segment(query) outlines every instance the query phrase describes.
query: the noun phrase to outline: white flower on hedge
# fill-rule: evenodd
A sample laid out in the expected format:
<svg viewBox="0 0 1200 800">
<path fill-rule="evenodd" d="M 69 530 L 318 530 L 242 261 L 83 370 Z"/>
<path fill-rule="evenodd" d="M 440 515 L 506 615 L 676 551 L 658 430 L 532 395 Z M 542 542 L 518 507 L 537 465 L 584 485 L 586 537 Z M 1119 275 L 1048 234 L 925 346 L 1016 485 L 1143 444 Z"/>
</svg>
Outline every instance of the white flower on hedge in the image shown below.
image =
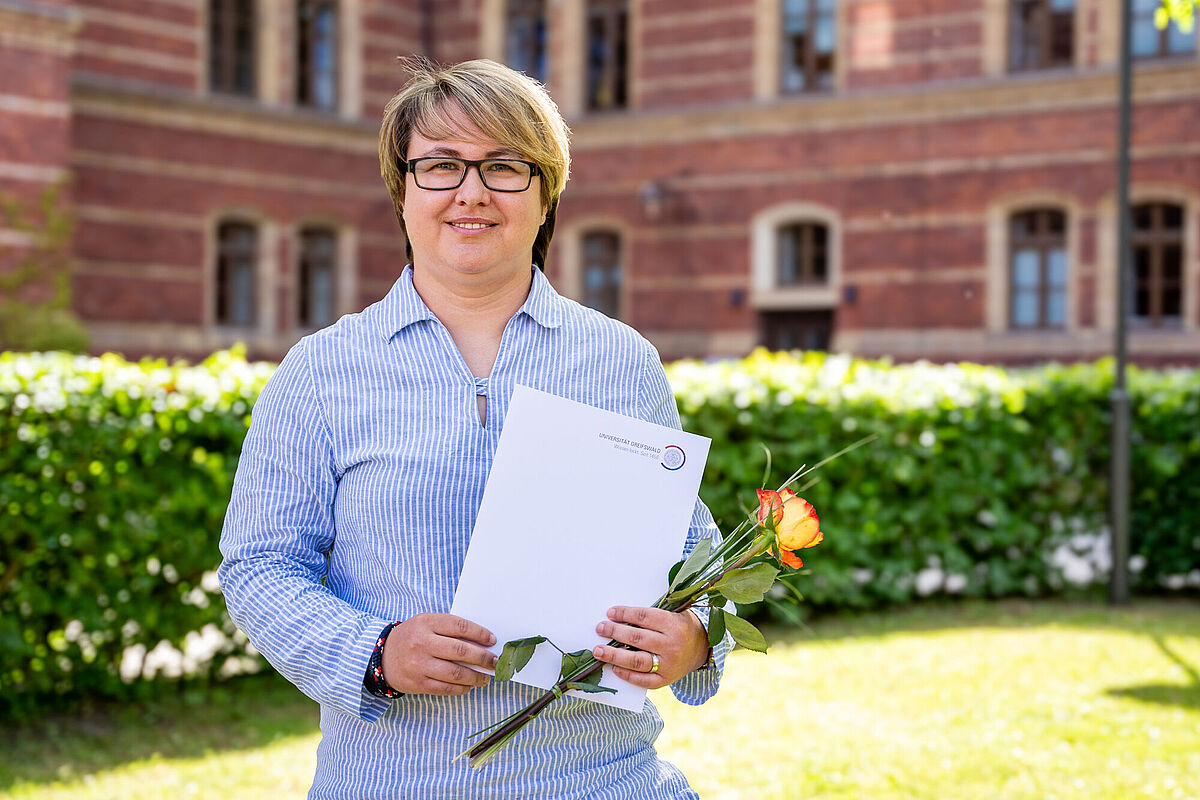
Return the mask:
<svg viewBox="0 0 1200 800">
<path fill-rule="evenodd" d="M 979 523 L 984 526 L 990 528 L 995 527 L 997 520 L 996 516 L 990 509 L 982 509 L 977 513 L 976 518 Z"/>
<path fill-rule="evenodd" d="M 142 666 L 142 677 L 152 681 L 160 670 L 165 678 L 180 678 L 183 673 L 183 653 L 171 645 L 169 641 L 163 639 L 155 647 L 147 653 Z"/>
<path fill-rule="evenodd" d="M 82 622 L 78 620 L 70 620 L 64 628 L 64 638 L 69 642 L 73 642 L 80 638 L 84 630 Z"/>
<path fill-rule="evenodd" d="M 145 645 L 139 643 L 128 647 L 123 650 L 118 672 L 122 681 L 129 683 L 135 680 L 142 675 L 147 653 Z"/>
<path fill-rule="evenodd" d="M 957 594 L 962 592 L 966 589 L 968 581 L 966 576 L 961 574 L 948 574 L 945 580 L 944 589 L 947 593 Z"/>
<path fill-rule="evenodd" d="M 1200 569 L 1195 569 L 1188 573 L 1186 582 L 1188 586 L 1195 587 L 1200 587 Z"/>
<path fill-rule="evenodd" d="M 1162 585 L 1169 590 L 1176 591 L 1183 589 L 1187 584 L 1187 579 L 1185 575 L 1181 574 L 1165 576 L 1161 579 Z"/>
<path fill-rule="evenodd" d="M 200 588 L 209 593 L 218 593 L 221 589 L 217 572 L 213 570 L 203 572 L 200 583 Z"/>
<path fill-rule="evenodd" d="M 1129 570 L 1134 573 L 1140 573 L 1145 569 L 1147 562 L 1146 558 L 1140 554 L 1134 554 L 1129 559 Z"/>
<path fill-rule="evenodd" d="M 925 448 L 932 448 L 936 441 L 936 435 L 931 431 L 923 431 L 918 438 L 918 441 L 921 446 Z"/>
<path fill-rule="evenodd" d="M 860 586 L 871 582 L 874 578 L 874 571 L 868 568 L 857 567 L 850 570 L 850 575 L 853 581 Z"/>
<path fill-rule="evenodd" d="M 916 574 L 915 581 L 915 590 L 919 596 L 928 596 L 942 587 L 945 579 L 944 573 L 939 569 L 930 567 L 921 570 Z"/>
</svg>

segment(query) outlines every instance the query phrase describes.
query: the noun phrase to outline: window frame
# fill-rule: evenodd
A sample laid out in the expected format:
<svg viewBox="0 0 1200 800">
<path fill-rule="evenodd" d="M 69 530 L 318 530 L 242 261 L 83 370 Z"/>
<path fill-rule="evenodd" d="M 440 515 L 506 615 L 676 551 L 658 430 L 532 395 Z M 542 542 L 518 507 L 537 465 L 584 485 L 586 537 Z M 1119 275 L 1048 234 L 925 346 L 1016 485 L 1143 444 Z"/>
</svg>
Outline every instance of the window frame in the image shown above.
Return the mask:
<svg viewBox="0 0 1200 800">
<path fill-rule="evenodd" d="M 818 51 L 813 47 L 808 48 L 802 72 L 803 84 L 800 88 L 788 88 L 788 77 L 791 73 L 791 67 L 786 60 L 793 50 L 788 46 L 790 33 L 787 26 L 789 15 L 789 0 L 780 0 L 779 24 L 779 57 L 778 68 L 780 93 L 786 95 L 808 94 L 835 91 L 838 83 L 838 28 L 840 3 L 835 1 L 831 10 L 827 14 L 833 27 L 833 46 L 828 67 L 828 86 L 821 86 L 820 78 L 824 73 L 820 71 L 817 63 Z M 819 7 L 820 0 L 793 0 L 805 4 L 804 14 L 806 29 L 810 34 L 810 40 L 815 40 L 815 33 L 823 15 Z"/>
<path fill-rule="evenodd" d="M 1071 68 L 1075 65 L 1078 47 L 1076 25 L 1079 3 L 1074 2 L 1069 12 L 1053 10 L 1053 0 L 1009 0 L 1007 19 L 1007 70 L 1012 73 Z M 1028 41 L 1030 32 L 1028 27 L 1022 29 L 1023 36 L 1019 36 L 1018 27 L 1024 20 L 1019 14 L 1019 8 L 1033 6 L 1035 19 L 1030 26 L 1036 29 L 1037 37 L 1040 41 L 1040 46 L 1031 63 L 1017 62 L 1018 55 L 1023 56 L 1026 51 L 1024 47 L 1017 49 L 1016 44 Z M 1070 41 L 1069 52 L 1057 58 L 1055 51 L 1055 37 L 1058 25 L 1064 25 Z"/>
<path fill-rule="evenodd" d="M 297 0 L 295 7 L 295 85 L 293 94 L 295 103 L 298 107 L 326 113 L 338 113 L 341 100 L 341 36 L 343 24 L 339 0 Z M 304 8 L 310 8 L 314 24 L 317 15 L 324 9 L 330 9 L 333 19 L 331 38 L 333 50 L 329 78 L 332 94 L 327 104 L 317 102 L 316 89 L 321 77 L 311 55 L 315 50 L 317 25 L 304 23 Z M 306 62 L 306 51 L 309 55 Z"/>
<path fill-rule="evenodd" d="M 1128 320 L 1137 326 L 1154 329 L 1178 329 L 1184 327 L 1188 283 L 1186 233 L 1188 208 L 1186 204 L 1167 200 L 1149 200 L 1131 203 L 1129 210 L 1130 218 L 1130 247 L 1133 256 L 1126 289 L 1129 293 Z M 1162 312 L 1166 297 L 1163 254 L 1169 245 L 1179 249 L 1179 276 L 1174 282 L 1178 297 L 1179 314 L 1167 315 Z M 1148 285 L 1149 314 L 1143 315 L 1137 312 L 1137 297 L 1140 287 L 1140 280 L 1137 274 L 1137 254 L 1142 247 L 1150 250 Z M 1168 206 L 1180 212 L 1179 227 L 1166 227 L 1162 218 Z M 1138 209 L 1149 209 L 1152 219 L 1149 228 L 1139 228 L 1136 223 Z"/>
<path fill-rule="evenodd" d="M 1200 32 L 1194 28 L 1191 34 L 1191 47 L 1184 50 L 1170 50 L 1171 32 L 1175 27 L 1174 23 L 1170 23 L 1166 28 L 1160 30 L 1155 27 L 1155 13 L 1157 5 L 1143 9 L 1139 9 L 1135 0 L 1131 9 L 1131 29 L 1135 29 L 1140 25 L 1155 30 L 1157 46 L 1153 53 L 1137 53 L 1133 48 L 1131 42 L 1131 57 L 1135 60 L 1174 59 L 1195 57 L 1200 43 Z"/>
<path fill-rule="evenodd" d="M 614 111 L 630 107 L 632 66 L 631 37 L 631 5 L 629 0 L 587 0 L 584 15 L 583 59 L 584 69 L 584 105 L 588 112 Z M 593 29 L 597 21 L 603 26 L 606 45 L 601 55 L 598 73 L 592 51 Z"/>
<path fill-rule="evenodd" d="M 1028 331 L 1061 331 L 1069 328 L 1070 305 L 1069 301 L 1071 280 L 1069 236 L 1070 217 L 1065 210 L 1050 205 L 1013 210 L 1008 217 L 1008 303 L 1007 322 L 1009 330 L 1017 332 Z M 1030 325 L 1019 325 L 1016 320 L 1016 299 L 1019 289 L 1016 280 L 1015 257 L 1018 251 L 1034 250 L 1038 253 L 1037 320 Z M 1049 255 L 1055 251 L 1061 251 L 1065 267 L 1064 281 L 1060 287 L 1052 285 L 1049 275 Z M 1050 322 L 1048 311 L 1052 294 L 1060 291 L 1064 318 L 1058 323 Z M 1023 217 L 1032 217 L 1035 232 L 1031 234 L 1018 234 L 1018 220 Z M 1053 232 L 1049 222 L 1052 216 L 1061 217 L 1061 231 Z"/>
<path fill-rule="evenodd" d="M 624 250 L 621 232 L 613 228 L 605 227 L 590 227 L 580 232 L 579 237 L 580 293 L 582 304 L 599 311 L 614 319 L 622 319 L 626 269 L 622 258 Z M 615 273 L 617 281 L 607 280 L 599 290 L 611 305 L 607 308 L 592 303 L 593 290 L 588 281 L 589 272 L 593 266 L 599 266 L 609 273 L 609 278 Z M 605 264 L 596 264 L 592 261 L 588 240 L 605 239 L 609 245 L 607 254 L 612 258 Z"/>
<path fill-rule="evenodd" d="M 256 0 L 208 0 L 206 25 L 208 89 L 210 93 L 242 97 L 258 97 L 259 8 Z M 237 31 L 239 22 L 238 7 L 243 1 L 249 9 L 249 19 L 245 21 L 250 37 L 248 53 L 242 54 L 237 47 Z M 244 90 L 237 87 L 237 70 L 239 58 L 244 59 L 248 73 L 248 85 Z M 214 33 L 218 18 L 223 20 L 219 43 Z M 220 68 L 215 70 L 219 59 Z"/>
<path fill-rule="evenodd" d="M 316 224 L 306 224 L 296 230 L 296 299 L 295 312 L 293 321 L 297 328 L 304 330 L 314 330 L 328 326 L 337 320 L 341 300 L 340 293 L 341 248 L 339 230 L 332 225 Z M 328 259 L 330 295 L 329 300 L 330 313 L 329 320 L 324 322 L 314 321 L 311 316 L 310 295 L 311 288 L 309 271 L 314 267 L 310 259 L 311 255 L 306 245 L 307 240 L 318 235 L 327 236 L 330 244 Z"/>
<path fill-rule="evenodd" d="M 219 327 L 245 329 L 257 329 L 262 319 L 262 311 L 259 307 L 260 293 L 259 283 L 262 273 L 263 233 L 259 224 L 253 220 L 237 217 L 228 217 L 217 220 L 215 232 L 213 287 L 213 323 Z M 232 319 L 233 294 L 234 290 L 231 261 L 248 255 L 250 276 L 250 319 L 243 321 Z M 253 233 L 253 241 L 250 249 L 240 249 L 237 242 L 227 243 L 223 234 L 228 230 L 233 237 L 239 229 Z"/>
<path fill-rule="evenodd" d="M 507 65 L 530 76 L 540 82 L 545 83 L 548 77 L 548 19 L 546 11 L 546 0 L 505 0 L 504 11 L 504 60 Z M 533 21 L 533 42 L 521 41 L 526 51 L 521 58 L 514 58 L 514 50 L 523 49 L 514 45 L 514 33 L 517 28 L 517 23 Z M 533 71 L 522 68 L 517 62 L 528 62 L 534 65 Z"/>
</svg>

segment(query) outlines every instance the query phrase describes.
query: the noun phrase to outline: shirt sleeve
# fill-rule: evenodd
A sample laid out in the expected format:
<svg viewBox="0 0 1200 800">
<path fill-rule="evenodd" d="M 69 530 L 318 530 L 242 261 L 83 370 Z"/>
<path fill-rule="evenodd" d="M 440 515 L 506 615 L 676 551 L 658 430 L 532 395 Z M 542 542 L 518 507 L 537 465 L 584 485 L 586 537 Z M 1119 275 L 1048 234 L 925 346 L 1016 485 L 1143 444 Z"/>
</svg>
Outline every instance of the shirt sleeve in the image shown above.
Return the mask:
<svg viewBox="0 0 1200 800">
<path fill-rule="evenodd" d="M 682 429 L 676 400 L 668 382 L 657 350 L 647 342 L 646 364 L 639 403 L 639 409 L 644 419 L 657 424 Z M 712 656 L 708 664 L 673 683 L 670 688 L 677 699 L 688 705 L 699 705 L 714 696 L 718 688 L 726 657 L 734 643 L 727 632 L 721 642 L 712 648 Z M 721 535 L 709 510 L 703 502 L 697 498 L 682 555 L 685 559 L 705 537 L 713 536 L 714 544 L 719 543 Z M 707 631 L 710 614 L 706 608 L 693 609 Z"/>
<path fill-rule="evenodd" d="M 362 680 L 380 632 L 391 621 L 361 612 L 332 593 L 323 583 L 336 534 L 333 506 L 338 486 L 330 430 L 319 405 L 306 356 L 306 339 L 291 349 L 258 398 L 238 465 L 220 542 L 223 558 L 218 573 L 230 617 L 276 670 L 318 703 L 371 722 L 379 718 L 391 701 L 369 694 Z"/>
</svg>

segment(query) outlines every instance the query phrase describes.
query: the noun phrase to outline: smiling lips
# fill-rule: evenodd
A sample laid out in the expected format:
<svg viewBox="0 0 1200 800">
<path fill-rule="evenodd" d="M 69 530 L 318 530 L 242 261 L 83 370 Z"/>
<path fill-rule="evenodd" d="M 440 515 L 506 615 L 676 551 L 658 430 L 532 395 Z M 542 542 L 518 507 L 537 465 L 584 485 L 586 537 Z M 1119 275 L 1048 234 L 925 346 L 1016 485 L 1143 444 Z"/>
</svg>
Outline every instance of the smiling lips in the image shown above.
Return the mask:
<svg viewBox="0 0 1200 800">
<path fill-rule="evenodd" d="M 497 223 L 485 220 L 472 219 L 448 220 L 450 226 L 462 231 L 475 231 L 487 229 L 495 226 Z"/>
</svg>

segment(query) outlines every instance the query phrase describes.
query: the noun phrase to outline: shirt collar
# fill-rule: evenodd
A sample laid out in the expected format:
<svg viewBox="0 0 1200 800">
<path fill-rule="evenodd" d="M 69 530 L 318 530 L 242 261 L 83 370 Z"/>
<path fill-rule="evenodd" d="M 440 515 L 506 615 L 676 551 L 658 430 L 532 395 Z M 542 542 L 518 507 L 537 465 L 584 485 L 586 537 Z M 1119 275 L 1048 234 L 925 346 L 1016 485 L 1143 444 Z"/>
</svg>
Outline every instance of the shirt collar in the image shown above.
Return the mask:
<svg viewBox="0 0 1200 800">
<path fill-rule="evenodd" d="M 402 274 L 381 303 L 380 330 L 382 336 L 387 340 L 411 324 L 436 317 L 420 297 L 413 284 L 411 266 L 406 266 Z M 562 299 L 539 268 L 534 267 L 531 287 L 528 297 L 517 313 L 523 313 L 545 328 L 559 328 L 563 323 Z"/>
</svg>

